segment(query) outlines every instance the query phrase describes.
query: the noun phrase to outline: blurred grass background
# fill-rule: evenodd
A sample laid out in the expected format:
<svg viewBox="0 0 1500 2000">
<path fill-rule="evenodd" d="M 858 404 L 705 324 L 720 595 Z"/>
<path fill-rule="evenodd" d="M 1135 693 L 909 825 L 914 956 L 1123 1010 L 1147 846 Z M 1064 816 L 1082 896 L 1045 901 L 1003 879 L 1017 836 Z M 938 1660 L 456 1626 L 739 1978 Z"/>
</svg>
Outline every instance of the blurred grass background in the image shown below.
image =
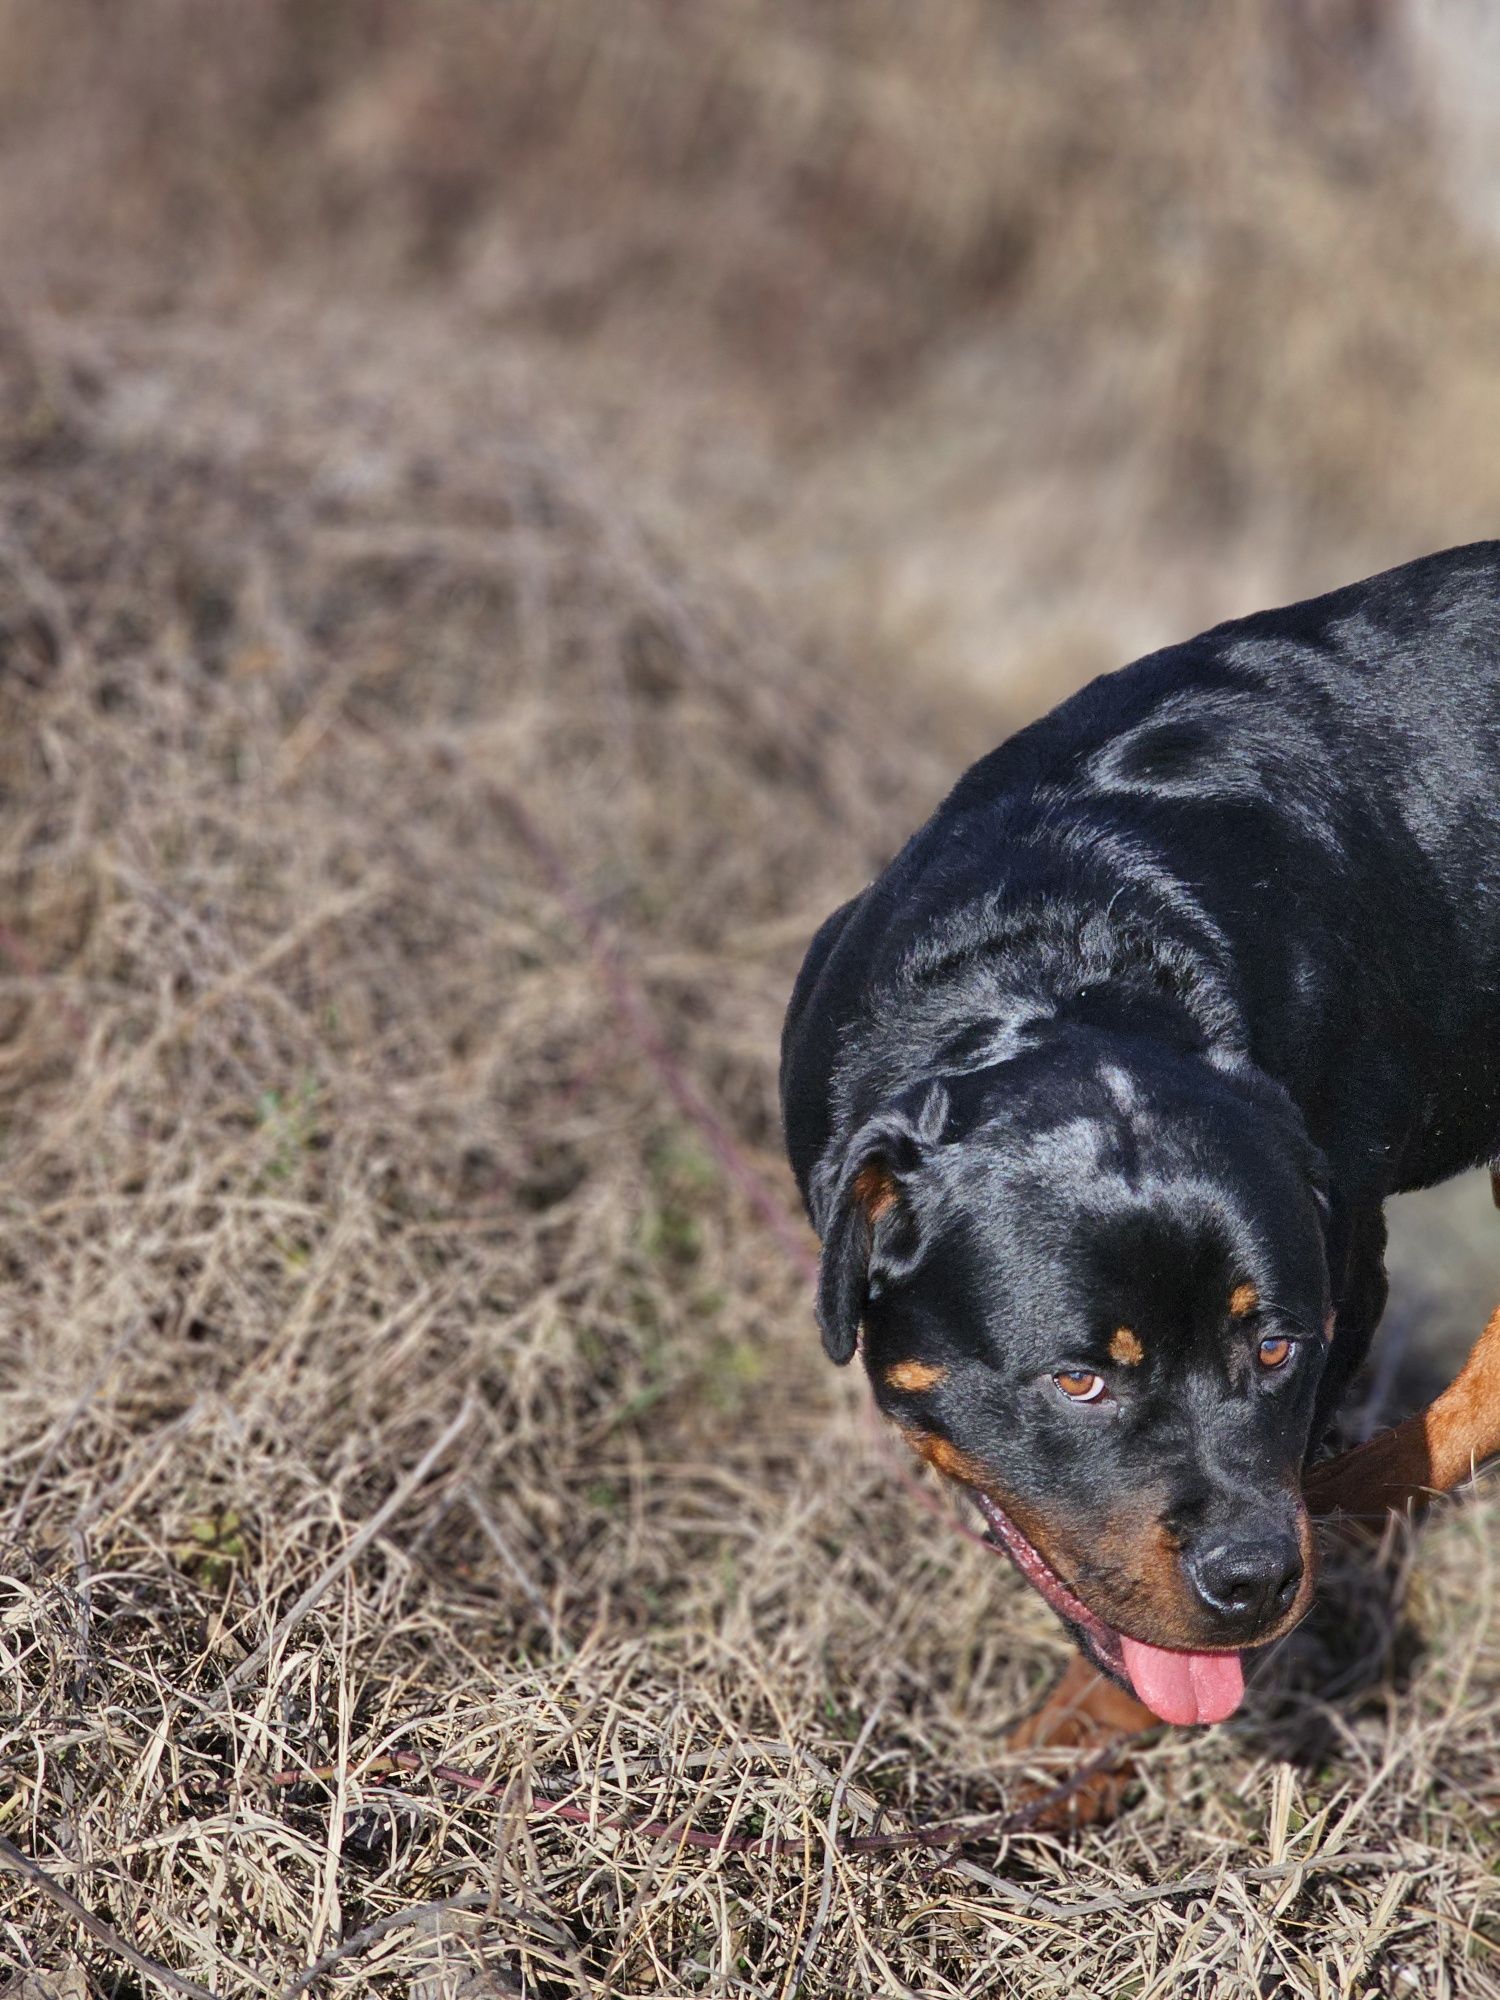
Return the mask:
<svg viewBox="0 0 1500 2000">
<path fill-rule="evenodd" d="M 822 1928 L 771 1864 L 635 1867 L 604 1834 L 506 1836 L 466 1808 L 256 1789 L 278 1764 L 336 1765 L 401 1731 L 448 1761 L 587 1783 L 608 1809 L 693 1807 L 724 1825 L 744 1804 L 703 1746 L 817 1745 L 820 1764 L 761 1772 L 760 1811 L 815 1838 L 861 1718 L 883 1703 L 873 1813 L 993 1807 L 1005 1724 L 1057 1654 L 1050 1622 L 962 1545 L 941 1548 L 867 1453 L 858 1384 L 821 1367 L 802 1289 L 627 1046 L 555 887 L 506 832 L 495 796 L 518 789 L 624 947 L 674 1050 L 790 1207 L 774 1122 L 775 1026 L 801 945 L 825 910 L 869 876 L 965 762 L 1091 675 L 1221 618 L 1332 585 L 1500 524 L 1500 34 L 1467 0 L 1079 0 L 452 0 L 0 1 L 0 819 L 6 1315 L 0 1389 L 14 1683 L 0 1820 L 157 1955 L 226 1991 L 267 1991 L 368 1922 L 478 1880 L 531 1911 L 500 1963 L 467 1933 L 329 1972 L 328 1992 L 782 1992 L 965 1992 L 1297 1992 L 1335 1957 L 1332 1989 L 1491 1992 L 1494 1599 L 1474 1519 L 1428 1538 L 1427 1681 L 1388 1633 L 1336 1613 L 1275 1665 L 1240 1734 L 1154 1752 L 1134 1829 L 1025 1862 L 1054 1894 L 1085 1864 L 1112 1903 L 1072 1937 L 945 1880 L 940 1914 L 915 1863 L 845 1881 Z M 1500 1226 L 1480 1176 L 1397 1206 L 1390 1334 L 1363 1417 L 1400 1407 L 1458 1355 L 1493 1302 Z M 1340 1786 L 1366 1787 L 1371 1843 L 1407 1853 L 1419 1904 L 1353 1883 L 1185 1933 L 1142 1885 L 1323 1839 Z M 473 1384 L 483 1413 L 465 1463 L 291 1640 L 274 1623 Z M 46 1902 L 0 1904 L 16 1964 L 63 1965 L 75 1936 Z M 263 1644 L 268 1680 L 210 1732 L 192 1705 Z"/>
<path fill-rule="evenodd" d="M 1242 0 L 1137 11 L 1096 0 L 1060 11 L 1013 0 L 708 0 L 554 0 L 546 6 L 457 0 L 426 10 L 388 0 L 266 0 L 233 20 L 172 0 L 112 10 L 84 0 L 8 3 L 0 13 L 6 282 L 64 308 L 239 313 L 290 285 L 387 312 L 440 311 L 456 343 L 524 350 L 581 423 L 607 437 L 642 506 L 769 577 L 805 614 L 930 675 L 1032 707 L 1069 680 L 1227 612 L 1309 589 L 1494 527 L 1497 469 L 1496 38 L 1479 9 L 1450 0 Z"/>
</svg>

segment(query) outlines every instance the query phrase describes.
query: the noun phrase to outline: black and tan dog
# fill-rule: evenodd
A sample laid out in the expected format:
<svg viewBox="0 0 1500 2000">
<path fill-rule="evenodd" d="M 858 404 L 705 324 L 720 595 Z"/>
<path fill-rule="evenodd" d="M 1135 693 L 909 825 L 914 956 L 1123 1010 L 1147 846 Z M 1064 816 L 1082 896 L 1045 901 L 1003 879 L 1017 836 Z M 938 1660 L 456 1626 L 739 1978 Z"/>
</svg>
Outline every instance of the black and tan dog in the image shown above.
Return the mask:
<svg viewBox="0 0 1500 2000">
<path fill-rule="evenodd" d="M 1107 1677 L 1170 1723 L 1214 1722 L 1234 1712 L 1243 1691 L 1241 1651 L 1284 1635 L 1310 1603 L 1314 1565 L 1303 1476 L 1383 1311 L 1384 1200 L 1500 1157 L 1500 541 L 1438 554 L 1318 599 L 1231 623 L 1098 680 L 977 764 L 877 881 L 824 922 L 797 979 L 782 1042 L 786 1145 L 823 1248 L 817 1309 L 829 1355 L 847 1363 L 864 1324 L 864 1357 L 878 1401 L 924 1458 L 971 1489 L 997 1538 Z M 1500 1325 L 1423 1428 L 1361 1454 L 1349 1493 L 1445 1484 L 1500 1445 Z"/>
</svg>

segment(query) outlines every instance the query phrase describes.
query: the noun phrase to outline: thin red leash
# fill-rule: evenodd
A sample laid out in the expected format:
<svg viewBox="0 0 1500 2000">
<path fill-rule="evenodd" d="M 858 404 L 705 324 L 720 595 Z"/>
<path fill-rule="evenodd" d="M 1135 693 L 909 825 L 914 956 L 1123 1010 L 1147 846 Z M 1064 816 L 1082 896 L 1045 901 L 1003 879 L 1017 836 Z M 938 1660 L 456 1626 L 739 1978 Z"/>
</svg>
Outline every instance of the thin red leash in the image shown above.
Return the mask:
<svg viewBox="0 0 1500 2000">
<path fill-rule="evenodd" d="M 620 1023 L 656 1071 L 684 1117 L 698 1130 L 726 1174 L 779 1245 L 791 1266 L 810 1282 L 817 1276 L 817 1257 L 810 1241 L 794 1227 L 783 1205 L 748 1161 L 727 1127 L 675 1059 L 662 1036 L 646 998 L 625 967 L 601 917 L 579 887 L 561 854 L 517 797 L 491 785 L 494 801 L 541 869 L 593 955 Z M 1017 1810 L 968 1822 L 920 1826 L 898 1832 L 843 1836 L 838 1847 L 849 1854 L 955 1846 L 967 1840 L 1019 1833 L 1084 1786 L 1116 1757 L 1123 1736 Z M 588 1810 L 563 1801 L 535 1796 L 526 1813 L 658 1839 L 669 1838 L 696 1850 L 770 1857 L 805 1849 L 805 1843 L 788 1837 L 707 1833 L 683 1824 L 632 1817 L 598 1822 Z M 486 1797 L 503 1797 L 508 1787 L 408 1752 L 392 1752 L 375 1764 L 415 1772 Z M 954 1515 L 898 1462 L 895 1475 L 918 1504 L 968 1539 L 995 1553 L 994 1543 Z M 37 954 L 7 925 L 0 925 L 0 952 L 24 978 L 40 982 L 44 976 Z M 89 1027 L 81 1010 L 65 999 L 59 1009 L 75 1038 L 85 1040 Z M 269 1782 L 281 1786 L 317 1778 L 318 1772 L 285 1771 L 271 1774 Z M 866 1404 L 870 1422 L 886 1443 L 874 1402 Z M 445 762 L 458 763 L 454 753 L 444 752 Z"/>
<path fill-rule="evenodd" d="M 491 786 L 493 799 L 542 871 L 587 944 L 622 1023 L 662 1081 L 685 1118 L 697 1129 L 726 1173 L 781 1247 L 792 1267 L 810 1281 L 817 1277 L 817 1255 L 806 1237 L 795 1229 L 782 1203 L 746 1159 L 735 1138 L 673 1056 L 655 1022 L 649 1002 L 627 970 L 598 912 L 585 896 L 561 854 L 522 802 L 507 790 Z M 915 1501 L 951 1529 L 992 1553 L 996 1546 L 986 1535 L 960 1519 L 898 1461 L 890 1459 L 897 1478 Z M 889 1446 L 876 1407 L 869 1402 L 866 1413 L 884 1448 Z"/>
<path fill-rule="evenodd" d="M 491 796 L 545 876 L 590 949 L 621 1024 L 656 1071 L 680 1111 L 704 1139 L 725 1172 L 769 1230 L 793 1267 L 808 1281 L 816 1277 L 817 1258 L 810 1244 L 793 1226 L 782 1204 L 745 1158 L 736 1140 L 669 1050 L 647 1000 L 621 960 L 602 919 L 582 891 L 559 851 L 517 796 L 492 783 Z M 842 1836 L 838 1849 L 849 1856 L 909 1849 L 953 1847 L 977 1838 L 1002 1838 L 1025 1830 L 1112 1765 L 1127 1737 L 1122 1733 L 1060 1781 L 1013 1811 L 968 1822 L 944 1822 L 887 1833 Z M 628 1832 L 647 1839 L 667 1839 L 703 1852 L 774 1858 L 784 1853 L 806 1853 L 806 1842 L 780 1835 L 760 1836 L 705 1832 L 684 1823 L 629 1816 L 600 1821 L 588 1809 L 534 1793 L 525 1810 L 527 1817 L 552 1817 L 595 1830 Z M 446 1764 L 435 1764 L 416 1753 L 395 1751 L 370 1765 L 413 1772 L 490 1799 L 507 1797 L 511 1787 Z M 900 1465 L 896 1474 L 915 1499 L 950 1527 L 994 1553 L 994 1543 L 956 1518 Z M 269 1782 L 281 1786 L 327 1778 L 331 1771 L 273 1772 Z M 867 1408 L 877 1429 L 880 1420 L 872 1402 Z M 445 761 L 458 763 L 455 753 L 445 752 Z"/>
<path fill-rule="evenodd" d="M 560 853 L 519 800 L 505 790 L 492 786 L 493 799 L 547 877 L 558 898 L 587 943 L 623 1025 L 659 1075 L 681 1112 L 697 1129 L 728 1176 L 776 1240 L 792 1265 L 810 1279 L 816 1275 L 817 1257 L 806 1239 L 795 1229 L 784 1207 L 746 1160 L 731 1133 L 669 1051 L 643 994 L 626 970 L 600 916 L 581 891 Z"/>
<path fill-rule="evenodd" d="M 836 1845 L 840 1854 L 861 1855 L 917 1848 L 942 1849 L 980 1838 L 1003 1838 L 1023 1831 L 1105 1769 L 1119 1751 L 1116 1739 L 1069 1774 L 1068 1778 L 1009 1813 L 987 1815 L 974 1820 L 925 1824 L 894 1831 L 839 1836 Z M 698 1851 L 768 1858 L 806 1850 L 807 1840 L 783 1835 L 741 1835 L 725 1830 L 715 1834 L 688 1825 L 683 1818 L 667 1822 L 629 1815 L 600 1820 L 590 1810 L 533 1790 L 523 1812 L 527 1818 L 553 1817 L 596 1831 L 628 1832 L 646 1839 L 669 1839 Z M 379 1775 L 388 1769 L 419 1774 L 486 1799 L 504 1800 L 514 1789 L 509 1781 L 487 1779 L 458 1767 L 433 1762 L 418 1753 L 398 1750 L 382 1753 L 360 1768 L 364 1776 Z M 289 1769 L 270 1773 L 266 1782 L 278 1787 L 332 1782 L 336 1767 L 323 1766 L 305 1770 Z"/>
</svg>

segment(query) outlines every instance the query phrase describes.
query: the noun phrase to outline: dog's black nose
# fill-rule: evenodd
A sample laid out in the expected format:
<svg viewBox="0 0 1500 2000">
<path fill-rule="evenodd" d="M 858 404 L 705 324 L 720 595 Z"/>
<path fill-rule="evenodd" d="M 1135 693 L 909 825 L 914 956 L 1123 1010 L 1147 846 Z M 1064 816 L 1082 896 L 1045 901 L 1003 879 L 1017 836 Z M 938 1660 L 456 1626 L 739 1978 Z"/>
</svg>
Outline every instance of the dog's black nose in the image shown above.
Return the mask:
<svg viewBox="0 0 1500 2000">
<path fill-rule="evenodd" d="M 1288 1610 L 1303 1576 L 1303 1561 L 1297 1541 L 1289 1532 L 1238 1538 L 1221 1537 L 1185 1557 L 1186 1570 L 1199 1599 L 1218 1618 L 1249 1632 L 1268 1624 Z"/>
</svg>

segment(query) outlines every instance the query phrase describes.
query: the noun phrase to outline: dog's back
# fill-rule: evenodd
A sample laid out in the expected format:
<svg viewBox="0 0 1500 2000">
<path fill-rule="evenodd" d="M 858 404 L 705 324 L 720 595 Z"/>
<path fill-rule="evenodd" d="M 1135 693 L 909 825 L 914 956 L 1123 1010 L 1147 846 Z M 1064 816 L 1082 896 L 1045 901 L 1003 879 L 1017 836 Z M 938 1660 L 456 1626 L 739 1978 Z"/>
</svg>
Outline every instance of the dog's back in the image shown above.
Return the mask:
<svg viewBox="0 0 1500 2000">
<path fill-rule="evenodd" d="M 1227 979 L 1244 1010 L 1255 1057 L 1293 1092 L 1325 1147 L 1377 1147 L 1436 1093 L 1445 1107 L 1393 1165 L 1393 1185 L 1421 1185 L 1483 1157 L 1500 1138 L 1500 542 L 1485 542 L 1435 555 L 1315 599 L 1229 623 L 1097 680 L 975 765 L 876 883 L 832 915 L 814 938 L 792 997 L 783 1038 L 782 1098 L 788 1148 L 803 1192 L 848 1099 L 850 1042 L 885 1079 L 900 1070 L 901 1052 L 879 1025 L 902 1016 L 886 999 L 995 952 L 1028 950 L 1018 910 L 1057 934 L 1034 946 L 1067 970 L 1067 933 L 1128 910 Z"/>
</svg>

